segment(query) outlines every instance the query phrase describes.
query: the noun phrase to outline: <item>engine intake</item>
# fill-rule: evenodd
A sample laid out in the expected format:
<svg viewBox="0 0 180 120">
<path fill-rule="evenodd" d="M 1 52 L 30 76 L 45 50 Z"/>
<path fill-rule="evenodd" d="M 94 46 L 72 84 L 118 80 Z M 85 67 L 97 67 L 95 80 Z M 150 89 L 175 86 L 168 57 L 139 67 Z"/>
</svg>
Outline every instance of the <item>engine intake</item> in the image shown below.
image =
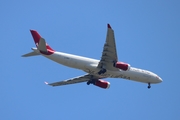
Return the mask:
<svg viewBox="0 0 180 120">
<path fill-rule="evenodd" d="M 100 80 L 95 81 L 94 85 L 102 88 L 107 89 L 110 87 L 110 83 L 106 81 L 102 80 L 98 79 Z"/>
<path fill-rule="evenodd" d="M 130 65 L 126 63 L 122 62 L 116 62 L 114 65 L 114 67 L 118 68 L 122 70 L 126 71 L 130 69 Z"/>
</svg>

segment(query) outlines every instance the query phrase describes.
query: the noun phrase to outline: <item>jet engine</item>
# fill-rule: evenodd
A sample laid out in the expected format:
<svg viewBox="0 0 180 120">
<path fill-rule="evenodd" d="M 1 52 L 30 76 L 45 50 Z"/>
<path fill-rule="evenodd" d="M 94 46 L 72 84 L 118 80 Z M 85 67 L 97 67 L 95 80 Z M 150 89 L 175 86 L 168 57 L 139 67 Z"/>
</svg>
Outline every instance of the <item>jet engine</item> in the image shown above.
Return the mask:
<svg viewBox="0 0 180 120">
<path fill-rule="evenodd" d="M 130 65 L 126 63 L 122 62 L 116 62 L 114 65 L 114 67 L 118 68 L 122 70 L 126 71 L 130 69 Z"/>
<path fill-rule="evenodd" d="M 107 89 L 110 87 L 110 83 L 106 81 L 102 80 L 98 79 L 100 80 L 96 80 L 94 84 L 93 82 L 94 85 L 102 88 Z"/>
</svg>

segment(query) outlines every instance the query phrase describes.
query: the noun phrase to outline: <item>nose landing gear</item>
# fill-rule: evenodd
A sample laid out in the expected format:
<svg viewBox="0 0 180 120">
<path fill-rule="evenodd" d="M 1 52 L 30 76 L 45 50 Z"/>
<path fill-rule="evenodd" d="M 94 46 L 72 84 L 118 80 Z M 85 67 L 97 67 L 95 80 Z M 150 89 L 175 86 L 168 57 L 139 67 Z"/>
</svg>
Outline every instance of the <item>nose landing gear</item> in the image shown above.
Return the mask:
<svg viewBox="0 0 180 120">
<path fill-rule="evenodd" d="M 148 83 L 148 87 L 146 88 L 150 89 L 151 87 L 150 83 Z"/>
</svg>

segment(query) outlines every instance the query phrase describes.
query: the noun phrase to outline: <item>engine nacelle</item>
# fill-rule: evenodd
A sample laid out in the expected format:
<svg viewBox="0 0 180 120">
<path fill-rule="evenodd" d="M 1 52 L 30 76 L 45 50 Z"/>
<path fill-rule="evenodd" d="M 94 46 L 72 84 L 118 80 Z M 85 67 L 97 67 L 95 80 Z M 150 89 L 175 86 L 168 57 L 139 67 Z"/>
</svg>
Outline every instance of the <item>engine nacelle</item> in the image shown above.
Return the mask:
<svg viewBox="0 0 180 120">
<path fill-rule="evenodd" d="M 130 65 L 126 63 L 120 62 L 116 62 L 114 65 L 114 67 L 118 68 L 122 70 L 126 71 L 130 69 Z"/>
<path fill-rule="evenodd" d="M 107 89 L 110 87 L 110 83 L 106 81 L 102 80 L 98 79 L 100 80 L 95 81 L 94 85 L 102 88 Z"/>
</svg>

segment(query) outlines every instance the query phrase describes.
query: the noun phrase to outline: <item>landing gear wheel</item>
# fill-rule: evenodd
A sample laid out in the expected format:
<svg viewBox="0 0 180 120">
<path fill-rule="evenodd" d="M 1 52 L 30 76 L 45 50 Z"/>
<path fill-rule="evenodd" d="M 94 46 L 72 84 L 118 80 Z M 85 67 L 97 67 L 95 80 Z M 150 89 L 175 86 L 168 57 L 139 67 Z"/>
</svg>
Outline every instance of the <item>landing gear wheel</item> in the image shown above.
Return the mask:
<svg viewBox="0 0 180 120">
<path fill-rule="evenodd" d="M 87 84 L 87 85 L 94 84 L 95 84 L 96 80 L 94 79 L 92 79 L 88 81 Z"/>
<path fill-rule="evenodd" d="M 87 85 L 90 85 L 90 81 L 89 82 L 88 80 Z"/>
<path fill-rule="evenodd" d="M 152 88 L 151 87 L 150 83 L 148 83 L 148 89 Z"/>
</svg>

